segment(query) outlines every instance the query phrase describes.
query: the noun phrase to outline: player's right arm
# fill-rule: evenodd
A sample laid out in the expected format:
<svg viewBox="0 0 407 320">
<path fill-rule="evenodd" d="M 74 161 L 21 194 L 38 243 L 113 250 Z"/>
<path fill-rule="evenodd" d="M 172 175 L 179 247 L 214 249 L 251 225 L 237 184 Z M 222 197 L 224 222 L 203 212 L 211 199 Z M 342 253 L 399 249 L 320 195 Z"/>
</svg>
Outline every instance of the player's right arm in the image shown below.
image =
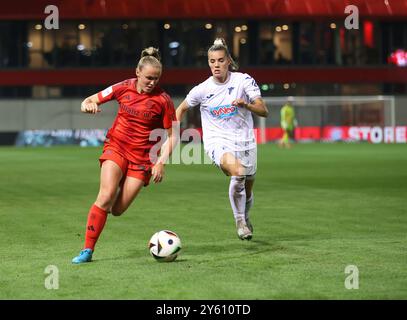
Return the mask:
<svg viewBox="0 0 407 320">
<path fill-rule="evenodd" d="M 96 113 L 101 111 L 101 109 L 99 107 L 100 101 L 97 93 L 93 95 L 88 97 L 83 100 L 81 104 L 81 112 L 86 113 L 96 114 Z"/>
<path fill-rule="evenodd" d="M 94 114 L 101 112 L 99 105 L 114 99 L 125 91 L 129 84 L 128 80 L 120 82 L 106 88 L 106 89 L 84 99 L 81 105 L 81 111 L 85 113 L 89 113 Z"/>
<path fill-rule="evenodd" d="M 186 112 L 188 111 L 189 107 L 185 99 L 178 107 L 176 110 L 176 117 L 177 121 L 182 122 L 182 121 L 184 117 Z"/>
<path fill-rule="evenodd" d="M 177 121 L 182 122 L 183 119 L 185 114 L 190 108 L 198 105 L 201 104 L 203 96 L 204 96 L 204 91 L 205 87 L 203 85 L 205 82 L 199 85 L 194 87 L 188 94 L 184 100 L 178 107 L 176 110 L 176 117 Z"/>
</svg>

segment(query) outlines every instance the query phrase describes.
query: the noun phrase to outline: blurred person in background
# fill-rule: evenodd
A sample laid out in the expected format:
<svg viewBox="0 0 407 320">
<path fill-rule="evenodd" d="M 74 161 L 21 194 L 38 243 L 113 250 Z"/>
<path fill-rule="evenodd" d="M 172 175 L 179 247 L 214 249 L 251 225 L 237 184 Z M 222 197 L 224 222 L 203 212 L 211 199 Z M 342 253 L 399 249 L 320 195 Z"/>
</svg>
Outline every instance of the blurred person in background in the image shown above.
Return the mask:
<svg viewBox="0 0 407 320">
<path fill-rule="evenodd" d="M 294 108 L 292 104 L 294 99 L 292 97 L 288 97 L 287 102 L 283 106 L 280 111 L 280 118 L 281 116 L 280 124 L 283 131 L 283 135 L 279 142 L 279 146 L 285 148 L 291 148 L 291 141 L 294 141 L 295 137 L 295 129 L 298 123 L 295 117 L 295 112 Z"/>
</svg>

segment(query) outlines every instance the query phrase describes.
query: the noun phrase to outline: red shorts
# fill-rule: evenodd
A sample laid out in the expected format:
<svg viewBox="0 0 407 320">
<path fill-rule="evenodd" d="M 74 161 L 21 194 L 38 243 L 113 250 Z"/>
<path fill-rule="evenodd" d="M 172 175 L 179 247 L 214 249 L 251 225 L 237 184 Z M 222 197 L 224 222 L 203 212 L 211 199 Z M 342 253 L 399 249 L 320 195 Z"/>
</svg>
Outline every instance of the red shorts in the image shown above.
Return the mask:
<svg viewBox="0 0 407 320">
<path fill-rule="evenodd" d="M 120 167 L 122 171 L 124 176 L 129 176 L 144 181 L 144 187 L 148 185 L 152 175 L 151 172 L 152 164 L 136 164 L 129 161 L 118 153 L 117 151 L 110 147 L 103 149 L 103 154 L 99 157 L 100 167 L 105 160 L 110 160 L 116 163 Z"/>
</svg>

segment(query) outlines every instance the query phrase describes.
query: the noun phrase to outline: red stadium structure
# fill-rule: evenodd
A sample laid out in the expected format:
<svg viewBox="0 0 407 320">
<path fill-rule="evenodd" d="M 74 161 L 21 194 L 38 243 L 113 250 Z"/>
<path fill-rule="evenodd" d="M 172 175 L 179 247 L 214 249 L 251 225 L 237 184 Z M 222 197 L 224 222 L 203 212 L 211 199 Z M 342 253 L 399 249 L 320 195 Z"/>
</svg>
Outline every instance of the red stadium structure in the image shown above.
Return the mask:
<svg viewBox="0 0 407 320">
<path fill-rule="evenodd" d="M 291 22 L 300 21 L 343 21 L 347 15 L 344 10 L 347 5 L 354 5 L 358 7 L 360 17 L 364 24 L 361 29 L 365 43 L 369 44 L 376 35 L 372 29 L 372 22 L 386 23 L 390 22 L 401 23 L 407 19 L 407 0 L 309 0 L 305 1 L 289 0 L 229 0 L 219 1 L 215 0 L 197 1 L 169 0 L 57 0 L 52 3 L 58 7 L 61 21 L 80 20 L 92 21 L 133 20 L 181 20 L 190 21 L 194 19 L 226 20 L 241 19 L 252 21 L 279 20 Z M 294 63 L 287 66 L 258 66 L 249 64 L 243 67 L 244 71 L 250 72 L 259 82 L 276 83 L 307 83 L 311 82 L 326 83 L 383 83 L 404 84 L 407 79 L 407 69 L 384 65 L 352 66 L 324 65 L 318 67 Z M 0 85 L 5 86 L 53 85 L 79 85 L 88 84 L 101 85 L 114 82 L 129 75 L 129 67 L 109 65 L 107 68 L 86 66 L 78 68 L 74 67 L 34 69 L 16 68 L 0 69 Z M 50 2 L 45 0 L 8 1 L 2 4 L 0 15 L 0 21 L 42 21 L 47 17 L 43 10 Z M 175 85 L 195 84 L 208 74 L 206 67 L 174 67 L 168 66 L 162 80 L 162 84 Z M 342 43 L 345 30 L 342 26 L 340 31 Z"/>
</svg>

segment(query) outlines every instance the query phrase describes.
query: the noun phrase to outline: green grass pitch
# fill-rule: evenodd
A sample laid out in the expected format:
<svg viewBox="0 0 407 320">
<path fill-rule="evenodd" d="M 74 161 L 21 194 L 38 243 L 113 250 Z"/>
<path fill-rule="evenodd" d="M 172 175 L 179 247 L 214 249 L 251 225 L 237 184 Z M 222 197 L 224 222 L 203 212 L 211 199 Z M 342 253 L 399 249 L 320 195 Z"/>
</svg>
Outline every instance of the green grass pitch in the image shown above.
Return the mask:
<svg viewBox="0 0 407 320">
<path fill-rule="evenodd" d="M 58 147 L 52 148 L 0 148 L 0 299 L 407 299 L 407 145 L 338 144 L 301 144 L 289 150 L 281 150 L 275 145 L 259 145 L 257 179 L 255 185 L 255 203 L 251 213 L 254 226 L 254 237 L 251 242 L 238 240 L 228 199 L 228 179 L 212 165 L 167 165 L 165 182 L 144 189 L 127 212 L 121 217 L 110 216 L 96 248 L 93 263 L 72 266 L 71 260 L 82 248 L 88 209 L 95 199 L 99 182 L 98 158 L 101 148 Z M 174 263 L 158 263 L 148 254 L 147 243 L 152 234 L 161 229 L 173 230 L 180 235 L 183 245 L 181 254 Z M 345 267 L 354 264 L 358 269 L 358 289 L 347 289 Z M 58 289 L 48 289 L 44 286 L 49 276 L 45 270 L 48 265 L 57 266 L 59 273 Z"/>
</svg>

